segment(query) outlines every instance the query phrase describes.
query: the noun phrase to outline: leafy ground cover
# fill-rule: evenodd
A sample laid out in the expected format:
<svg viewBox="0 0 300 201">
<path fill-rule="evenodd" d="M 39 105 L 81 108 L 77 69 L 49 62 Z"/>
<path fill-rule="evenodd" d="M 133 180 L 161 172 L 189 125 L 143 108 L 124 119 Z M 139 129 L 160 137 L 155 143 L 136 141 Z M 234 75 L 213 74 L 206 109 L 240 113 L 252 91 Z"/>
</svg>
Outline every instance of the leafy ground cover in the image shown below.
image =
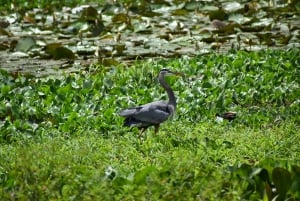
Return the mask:
<svg viewBox="0 0 300 201">
<path fill-rule="evenodd" d="M 59 77 L 38 78 L 33 76 L 7 72 L 2 70 L 0 76 L 0 120 L 0 195 L 5 200 L 273 200 L 300 200 L 299 126 L 300 112 L 299 99 L 300 95 L 299 78 L 300 51 L 296 48 L 285 51 L 273 50 L 253 52 L 235 51 L 226 55 L 210 54 L 201 57 L 137 62 L 130 67 L 124 66 L 113 67 L 93 66 L 86 70 L 76 74 L 70 74 Z M 177 95 L 179 104 L 175 119 L 162 125 L 160 133 L 156 136 L 149 130 L 144 138 L 138 139 L 136 130 L 130 131 L 122 127 L 122 119 L 116 113 L 123 108 L 166 97 L 156 80 L 157 72 L 165 66 L 185 73 L 186 77 L 182 79 L 172 78 L 168 79 Z M 216 122 L 215 114 L 234 110 L 238 117 L 232 122 Z"/>
</svg>

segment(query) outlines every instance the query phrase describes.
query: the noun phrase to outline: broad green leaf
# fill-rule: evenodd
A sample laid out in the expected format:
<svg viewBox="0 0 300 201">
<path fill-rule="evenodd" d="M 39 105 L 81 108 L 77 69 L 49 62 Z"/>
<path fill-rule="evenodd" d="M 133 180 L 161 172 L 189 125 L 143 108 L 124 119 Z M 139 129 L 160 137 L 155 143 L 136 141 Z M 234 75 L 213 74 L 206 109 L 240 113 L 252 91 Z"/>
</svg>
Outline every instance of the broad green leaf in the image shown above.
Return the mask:
<svg viewBox="0 0 300 201">
<path fill-rule="evenodd" d="M 282 168 L 277 167 L 273 169 L 272 174 L 272 179 L 276 188 L 277 192 L 278 190 L 279 195 L 278 199 L 280 200 L 284 200 L 286 196 L 286 194 L 289 190 L 292 183 L 292 180 L 291 175 L 289 171 L 283 168 Z"/>
</svg>

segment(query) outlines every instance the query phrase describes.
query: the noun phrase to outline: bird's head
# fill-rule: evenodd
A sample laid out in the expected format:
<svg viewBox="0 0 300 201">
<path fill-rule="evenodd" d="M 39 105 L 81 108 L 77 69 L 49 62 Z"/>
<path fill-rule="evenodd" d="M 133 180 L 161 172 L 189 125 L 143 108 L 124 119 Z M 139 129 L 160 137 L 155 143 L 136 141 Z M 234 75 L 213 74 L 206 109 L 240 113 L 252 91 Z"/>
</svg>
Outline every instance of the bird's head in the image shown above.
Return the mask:
<svg viewBox="0 0 300 201">
<path fill-rule="evenodd" d="M 163 68 L 162 70 L 161 68 L 159 75 L 167 76 L 170 75 L 184 76 L 184 74 L 179 72 L 175 72 L 165 68 Z"/>
</svg>

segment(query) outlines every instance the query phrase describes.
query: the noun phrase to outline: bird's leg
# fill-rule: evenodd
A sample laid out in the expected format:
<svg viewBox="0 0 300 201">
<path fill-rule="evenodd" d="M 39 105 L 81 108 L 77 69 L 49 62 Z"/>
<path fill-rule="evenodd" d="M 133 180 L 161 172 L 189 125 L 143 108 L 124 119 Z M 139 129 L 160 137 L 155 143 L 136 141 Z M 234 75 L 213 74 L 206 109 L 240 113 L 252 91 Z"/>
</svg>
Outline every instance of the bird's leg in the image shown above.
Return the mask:
<svg viewBox="0 0 300 201">
<path fill-rule="evenodd" d="M 158 131 L 160 126 L 161 125 L 158 124 L 154 125 L 155 130 L 154 128 L 154 134 L 157 134 Z"/>
<path fill-rule="evenodd" d="M 146 129 L 147 128 L 143 127 L 140 129 L 139 137 L 141 137 L 143 133 Z"/>
</svg>

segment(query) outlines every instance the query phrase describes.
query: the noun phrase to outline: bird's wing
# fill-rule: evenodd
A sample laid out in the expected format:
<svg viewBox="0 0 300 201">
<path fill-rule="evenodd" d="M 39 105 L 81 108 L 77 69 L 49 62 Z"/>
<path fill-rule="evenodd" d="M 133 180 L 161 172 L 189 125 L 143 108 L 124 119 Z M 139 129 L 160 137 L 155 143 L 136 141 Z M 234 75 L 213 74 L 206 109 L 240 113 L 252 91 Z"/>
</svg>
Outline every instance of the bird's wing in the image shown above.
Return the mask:
<svg viewBox="0 0 300 201">
<path fill-rule="evenodd" d="M 137 112 L 141 110 L 143 106 L 137 106 L 139 107 L 134 107 L 123 110 L 120 112 L 119 111 L 119 115 L 125 117 L 129 117 L 133 115 Z"/>
<path fill-rule="evenodd" d="M 143 105 L 136 107 L 126 109 L 120 112 L 119 114 L 124 117 L 132 117 L 137 120 L 153 124 L 158 124 L 166 120 L 167 120 L 170 115 L 169 106 L 168 108 L 168 103 L 167 103 L 163 101 L 158 101 L 154 102 Z"/>
</svg>

